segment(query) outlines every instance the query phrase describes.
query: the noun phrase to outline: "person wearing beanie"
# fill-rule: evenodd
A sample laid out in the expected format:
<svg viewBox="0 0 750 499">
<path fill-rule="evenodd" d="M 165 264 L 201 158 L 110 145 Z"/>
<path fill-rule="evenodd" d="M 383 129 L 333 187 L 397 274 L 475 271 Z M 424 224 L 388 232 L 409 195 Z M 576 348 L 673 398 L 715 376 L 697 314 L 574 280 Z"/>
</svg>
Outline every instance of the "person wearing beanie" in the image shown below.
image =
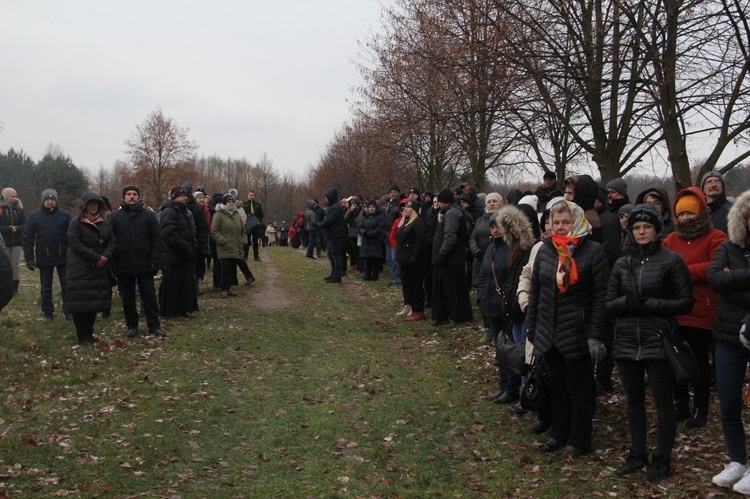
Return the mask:
<svg viewBox="0 0 750 499">
<path fill-rule="evenodd" d="M 159 306 L 157 298 L 154 277 L 160 269 L 164 247 L 160 226 L 155 214 L 144 207 L 140 189 L 135 185 L 128 185 L 123 188 L 123 198 L 120 204 L 120 209 L 113 212 L 108 219 L 116 239 L 113 266 L 114 273 L 117 278 L 126 326 L 126 337 L 133 337 L 138 334 L 139 314 L 136 302 L 136 288 L 140 294 L 141 308 L 145 316 L 149 335 L 163 337 L 167 334 L 162 330 L 159 315 Z"/>
<path fill-rule="evenodd" d="M 628 220 L 630 214 L 634 208 L 635 204 L 628 203 L 620 208 L 618 212 L 618 217 L 619 223 L 621 230 L 621 254 L 625 254 L 629 251 L 630 245 L 630 239 L 627 234 L 628 234 Z"/>
<path fill-rule="evenodd" d="M 726 233 L 728 232 L 727 223 L 727 217 L 733 203 L 727 199 L 725 190 L 726 188 L 723 176 L 720 172 L 712 171 L 705 174 L 701 180 L 701 188 L 711 212 L 711 217 L 714 228 Z"/>
<path fill-rule="evenodd" d="M 674 385 L 660 335 L 676 331 L 676 316 L 690 313 L 695 303 L 690 271 L 680 255 L 664 247 L 661 236 L 663 225 L 661 214 L 650 204 L 635 205 L 628 219 L 629 236 L 633 241 L 630 253 L 619 258 L 612 270 L 606 294 L 606 311 L 616 322 L 613 354 L 626 396 L 630 446 L 627 460 L 613 472 L 619 476 L 631 475 L 646 467 L 645 479 L 651 483 L 662 480 L 672 475 L 671 458 L 677 427 L 673 397 Z M 652 394 L 657 416 L 656 447 L 649 458 L 648 433 L 646 406 L 646 377 Z"/>
<path fill-rule="evenodd" d="M 20 282 L 20 276 L 19 267 L 21 254 L 23 253 L 22 242 L 22 235 L 24 228 L 26 218 L 22 202 L 17 196 L 16 190 L 10 187 L 2 189 L 2 198 L 5 205 L 0 205 L 0 232 L 5 244 L 5 251 L 10 259 L 13 272 L 13 277 L 14 293 L 17 294 Z"/>
<path fill-rule="evenodd" d="M 97 313 L 101 312 L 105 316 L 111 312 L 112 288 L 115 283 L 111 265 L 114 255 L 116 239 L 108 219 L 110 211 L 99 194 L 87 192 L 81 196 L 80 213 L 71 220 L 68 231 L 67 269 L 66 273 L 67 287 L 66 293 L 67 307 L 71 314 L 79 344 L 90 344 L 99 341 L 93 334 Z"/>
<path fill-rule="evenodd" d="M 556 174 L 552 171 L 546 171 L 543 176 L 543 185 L 538 186 L 534 194 L 538 197 L 537 211 L 540 213 L 544 212 L 548 201 L 556 197 L 560 197 L 564 195 L 564 188 L 556 179 Z"/>
<path fill-rule="evenodd" d="M 619 177 L 610 181 L 605 185 L 608 192 L 608 202 L 610 209 L 613 213 L 617 213 L 620 207 L 630 202 L 628 194 L 628 186 L 625 180 Z"/>
<path fill-rule="evenodd" d="M 665 238 L 663 246 L 681 255 L 689 269 L 694 291 L 695 305 L 690 312 L 677 318 L 681 335 L 691 347 L 695 355 L 700 372 L 700 379 L 693 383 L 693 408 L 690 407 L 690 387 L 686 385 L 676 386 L 675 391 L 676 415 L 678 421 L 686 420 L 686 429 L 706 426 L 708 416 L 711 381 L 709 354 L 711 350 L 712 331 L 718 306 L 718 295 L 711 290 L 706 279 L 708 268 L 718 249 L 727 238 L 726 233 L 713 228 L 708 207 L 701 190 L 697 187 L 689 187 L 678 192 L 674 199 L 675 230 Z"/>
<path fill-rule="evenodd" d="M 247 242 L 247 232 L 236 207 L 236 197 L 231 191 L 222 198 L 222 203 L 217 206 L 211 225 L 211 235 L 216 243 L 217 258 L 221 266 L 221 297 L 225 298 L 238 296 L 231 289 L 232 285 L 237 283 L 237 268 L 239 267 L 245 279 L 245 285 L 251 285 L 255 279 L 244 258 L 244 248 Z"/>
<path fill-rule="evenodd" d="M 472 320 L 472 311 L 466 272 L 466 254 L 469 238 L 469 231 L 466 215 L 456 203 L 453 192 L 447 188 L 440 191 L 437 196 L 437 203 L 439 210 L 438 219 L 432 243 L 432 317 L 433 325 L 447 325 L 452 320 L 455 324 Z"/>
<path fill-rule="evenodd" d="M 196 251 L 198 247 L 196 237 L 191 220 L 192 214 L 188 214 L 187 202 L 188 198 L 188 191 L 182 185 L 174 185 L 170 190 L 170 199 L 166 200 L 162 206 L 159 221 L 162 237 L 164 241 L 164 251 L 162 257 L 162 272 L 163 276 L 158 295 L 160 317 L 192 317 L 193 312 L 198 311 L 198 290 L 195 275 Z"/>
<path fill-rule="evenodd" d="M 24 255 L 27 268 L 32 271 L 39 269 L 40 287 L 40 305 L 44 322 L 53 320 L 55 307 L 53 297 L 54 274 L 56 270 L 61 291 L 63 313 L 66 319 L 72 318 L 67 308 L 67 300 L 66 296 L 67 284 L 66 276 L 67 268 L 68 228 L 71 216 L 69 212 L 58 207 L 58 192 L 51 188 L 43 189 L 41 207 L 30 213 L 25 225 L 22 240 Z"/>
</svg>

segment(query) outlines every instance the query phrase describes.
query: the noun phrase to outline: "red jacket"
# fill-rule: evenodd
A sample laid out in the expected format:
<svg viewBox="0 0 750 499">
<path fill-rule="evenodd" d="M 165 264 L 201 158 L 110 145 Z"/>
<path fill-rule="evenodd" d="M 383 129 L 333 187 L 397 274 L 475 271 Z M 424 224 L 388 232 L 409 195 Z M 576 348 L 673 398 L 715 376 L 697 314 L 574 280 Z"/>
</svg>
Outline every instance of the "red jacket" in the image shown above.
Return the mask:
<svg viewBox="0 0 750 499">
<path fill-rule="evenodd" d="M 718 248 L 728 238 L 725 233 L 717 229 L 713 229 L 692 240 L 681 239 L 677 230 L 669 234 L 663 242 L 663 246 L 680 254 L 686 262 L 690 273 L 694 291 L 695 304 L 691 313 L 677 317 L 680 325 L 704 329 L 708 331 L 712 331 L 718 304 L 718 295 L 709 288 L 706 278 L 708 268 Z M 690 187 L 679 192 L 674 198 L 673 209 L 681 197 L 688 193 L 695 195 L 701 201 L 703 210 L 708 210 L 703 194 L 698 187 Z M 677 213 L 673 210 L 676 218 Z"/>
</svg>

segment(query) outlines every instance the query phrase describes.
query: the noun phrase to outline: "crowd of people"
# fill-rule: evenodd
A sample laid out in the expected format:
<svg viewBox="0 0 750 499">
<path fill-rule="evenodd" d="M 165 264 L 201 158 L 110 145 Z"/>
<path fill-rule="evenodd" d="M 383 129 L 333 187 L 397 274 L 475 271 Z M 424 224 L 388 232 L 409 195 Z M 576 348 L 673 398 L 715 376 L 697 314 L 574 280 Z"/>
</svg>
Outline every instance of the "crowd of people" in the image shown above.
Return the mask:
<svg viewBox="0 0 750 499">
<path fill-rule="evenodd" d="M 678 422 L 693 430 L 707 426 L 711 386 L 715 381 L 730 463 L 711 481 L 750 496 L 750 478 L 742 417 L 743 389 L 750 352 L 750 190 L 732 202 L 727 199 L 722 174 L 710 171 L 698 186 L 679 190 L 672 201 L 663 188 L 645 188 L 631 204 L 626 181 L 620 177 L 601 186 L 590 175 L 571 175 L 561 182 L 549 171 L 535 192 L 477 193 L 467 184 L 433 193 L 393 185 L 385 196 L 367 198 L 358 194 L 343 198 L 335 187 L 325 191 L 326 208 L 312 198 L 291 224 L 263 224 L 264 211 L 252 190 L 243 202 L 235 189 L 209 198 L 203 189 L 186 184 L 172 186 L 167 199 L 157 212 L 145 207 L 138 185 L 123 186 L 121 204 L 114 210 L 107 199 L 91 191 L 82 195 L 79 211 L 72 215 L 59 207 L 55 189 L 43 190 L 40 207 L 27 215 L 14 189 L 2 189 L 0 227 L 2 247 L 0 301 L 18 291 L 20 256 L 31 271 L 40 270 L 42 320 L 54 320 L 52 292 L 55 270 L 61 285 L 63 315 L 74 322 L 79 343 L 95 343 L 94 326 L 97 314 L 110 314 L 113 285 L 119 289 L 129 338 L 138 335 L 140 315 L 145 315 L 149 335 L 166 336 L 159 317 L 192 317 L 209 270 L 221 298 L 233 298 L 239 268 L 247 286 L 256 281 L 246 260 L 260 261 L 259 246 L 269 243 L 303 249 L 306 258 L 320 258 L 324 249 L 331 269 L 325 283 L 339 283 L 352 273 L 364 281 L 388 280 L 388 286 L 401 286 L 403 302 L 394 315 L 412 323 L 429 317 L 433 326 L 450 327 L 473 320 L 474 299 L 489 341 L 498 344 L 501 337 L 526 346 L 528 361 L 544 366 L 550 399 L 549 409 L 539 412 L 530 432 L 548 435 L 538 450 L 574 459 L 591 452 L 596 394 L 612 391 L 615 366 L 625 393 L 630 436 L 629 453 L 615 474 L 623 477 L 644 469 L 644 479 L 654 483 L 673 474 L 671 458 Z M 684 339 L 694 351 L 700 374 L 689 386 L 674 383 L 662 341 L 664 336 Z M 526 411 L 519 403 L 524 376 L 499 365 L 497 390 L 486 398 L 520 415 Z M 656 443 L 649 453 L 645 388 L 650 388 L 656 410 Z M 157 292 L 154 278 L 160 271 L 162 282 Z"/>
</svg>

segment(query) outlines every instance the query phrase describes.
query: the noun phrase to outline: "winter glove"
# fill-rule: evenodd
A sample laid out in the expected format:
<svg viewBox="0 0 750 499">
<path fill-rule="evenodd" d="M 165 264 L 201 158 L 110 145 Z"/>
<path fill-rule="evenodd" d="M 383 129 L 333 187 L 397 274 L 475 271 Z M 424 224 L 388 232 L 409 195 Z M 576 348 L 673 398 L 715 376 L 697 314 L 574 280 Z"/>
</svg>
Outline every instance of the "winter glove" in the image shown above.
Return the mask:
<svg viewBox="0 0 750 499">
<path fill-rule="evenodd" d="M 589 353 L 592 360 L 598 363 L 603 360 L 606 355 L 606 348 L 603 342 L 597 339 L 593 338 L 589 338 L 587 341 Z"/>
<path fill-rule="evenodd" d="M 99 269 L 103 267 L 107 264 L 108 260 L 106 257 L 102 256 L 101 256 L 99 260 L 96 264 L 96 268 Z"/>
<path fill-rule="evenodd" d="M 30 271 L 34 271 L 36 268 L 35 262 L 33 261 L 28 261 L 26 262 L 26 266 Z"/>
<path fill-rule="evenodd" d="M 639 300 L 639 299 L 632 296 L 628 296 L 626 302 L 628 311 L 636 315 L 644 315 L 647 313 L 647 309 L 645 306 L 644 301 Z"/>
</svg>

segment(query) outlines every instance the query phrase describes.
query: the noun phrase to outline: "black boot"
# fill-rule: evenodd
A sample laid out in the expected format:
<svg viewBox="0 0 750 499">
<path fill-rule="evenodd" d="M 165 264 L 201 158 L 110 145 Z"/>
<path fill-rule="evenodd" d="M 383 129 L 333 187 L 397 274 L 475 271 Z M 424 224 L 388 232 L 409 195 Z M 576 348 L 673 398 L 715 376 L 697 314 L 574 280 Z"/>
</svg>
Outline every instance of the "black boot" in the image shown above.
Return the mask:
<svg viewBox="0 0 750 499">
<path fill-rule="evenodd" d="M 670 456 L 666 456 L 655 454 L 653 454 L 651 463 L 649 465 L 644 477 L 646 481 L 655 482 L 668 478 L 672 473 Z"/>
<path fill-rule="evenodd" d="M 18 294 L 18 290 L 20 282 L 20 280 L 14 280 L 14 295 L 16 295 Z"/>
<path fill-rule="evenodd" d="M 694 428 L 705 427 L 707 423 L 707 411 L 698 409 L 697 408 L 694 414 L 690 419 L 688 419 L 685 425 L 686 428 Z"/>
<path fill-rule="evenodd" d="M 618 476 L 625 476 L 633 473 L 643 468 L 649 464 L 648 453 L 644 451 L 642 453 L 631 448 L 625 463 L 613 472 Z"/>
<path fill-rule="evenodd" d="M 689 398 L 685 397 L 675 401 L 675 417 L 678 422 L 687 420 L 691 415 L 690 407 L 689 402 Z"/>
</svg>

